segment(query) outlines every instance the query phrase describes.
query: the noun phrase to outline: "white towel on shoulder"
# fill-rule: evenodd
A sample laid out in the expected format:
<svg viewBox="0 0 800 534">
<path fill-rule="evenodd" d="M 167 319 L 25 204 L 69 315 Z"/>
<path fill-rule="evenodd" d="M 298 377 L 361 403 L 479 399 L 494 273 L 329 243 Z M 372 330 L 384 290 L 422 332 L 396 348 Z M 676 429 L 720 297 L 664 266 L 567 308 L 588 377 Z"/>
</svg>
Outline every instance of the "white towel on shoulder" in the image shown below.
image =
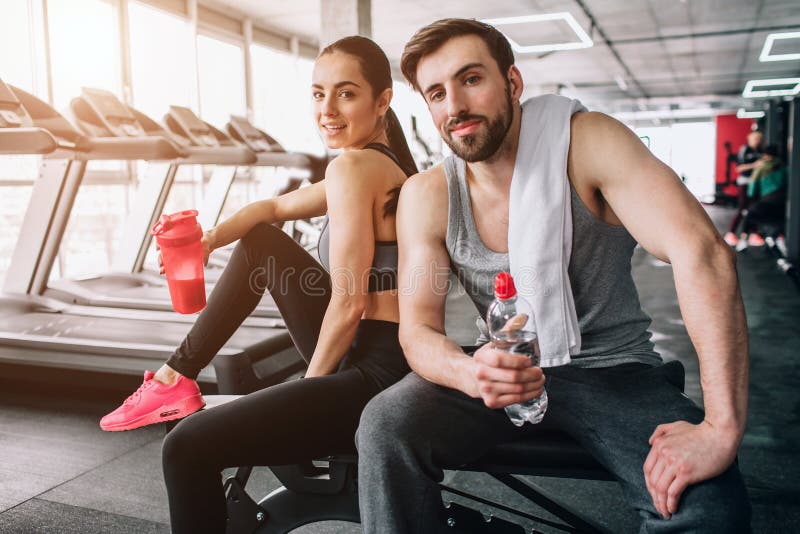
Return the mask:
<svg viewBox="0 0 800 534">
<path fill-rule="evenodd" d="M 572 243 L 572 222 L 570 186 L 567 174 L 567 159 L 570 140 L 570 118 L 574 113 L 587 110 L 579 101 L 556 95 L 543 95 L 526 100 L 522 105 L 521 131 L 510 191 L 508 243 L 510 271 L 518 291 L 532 306 L 541 356 L 541 367 L 564 365 L 570 362 L 570 356 L 580 353 L 581 337 L 568 272 Z"/>
</svg>

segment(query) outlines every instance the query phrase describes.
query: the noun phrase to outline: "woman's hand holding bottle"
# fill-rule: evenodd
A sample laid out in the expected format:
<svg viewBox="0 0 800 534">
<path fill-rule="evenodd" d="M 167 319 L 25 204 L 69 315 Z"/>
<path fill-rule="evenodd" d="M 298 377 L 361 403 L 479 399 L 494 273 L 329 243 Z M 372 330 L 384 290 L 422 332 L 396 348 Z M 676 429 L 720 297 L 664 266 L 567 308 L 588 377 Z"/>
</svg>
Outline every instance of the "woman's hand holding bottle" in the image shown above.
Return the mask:
<svg viewBox="0 0 800 534">
<path fill-rule="evenodd" d="M 214 232 L 215 228 L 211 228 L 203 233 L 203 237 L 201 238 L 201 242 L 203 249 L 203 265 L 206 266 L 208 265 L 209 257 L 212 251 L 216 248 L 215 245 Z"/>
<path fill-rule="evenodd" d="M 214 244 L 214 228 L 204 232 L 201 241 L 203 249 L 203 265 L 207 266 L 211 252 L 216 248 Z M 165 269 L 161 253 L 159 251 L 158 256 L 159 274 L 165 274 Z M 160 251 L 159 243 L 156 243 L 156 250 Z"/>
</svg>

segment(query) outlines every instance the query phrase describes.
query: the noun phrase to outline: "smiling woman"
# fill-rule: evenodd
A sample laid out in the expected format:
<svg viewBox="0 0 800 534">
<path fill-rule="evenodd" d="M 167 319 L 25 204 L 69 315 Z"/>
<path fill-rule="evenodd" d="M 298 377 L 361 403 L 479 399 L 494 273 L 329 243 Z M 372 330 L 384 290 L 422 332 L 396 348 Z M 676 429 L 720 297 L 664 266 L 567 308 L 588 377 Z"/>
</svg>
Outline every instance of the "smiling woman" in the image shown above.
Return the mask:
<svg viewBox="0 0 800 534">
<path fill-rule="evenodd" d="M 99 424 L 106 431 L 121 431 L 187 416 L 204 406 L 196 379 L 269 290 L 299 352 L 308 364 L 305 379 L 272 386 L 182 421 L 166 438 L 162 454 L 173 532 L 225 531 L 224 491 L 219 479 L 220 469 L 254 462 L 265 465 L 282 465 L 342 452 L 353 453 L 354 435 L 362 409 L 371 397 L 402 378 L 409 370 L 398 341 L 397 254 L 395 216 L 400 188 L 416 167 L 396 117 L 391 110 L 392 82 L 388 59 L 375 43 L 363 37 L 347 37 L 324 49 L 316 61 L 311 92 L 315 121 L 327 147 L 343 152 L 326 167 L 325 180 L 277 197 L 250 203 L 202 236 L 205 259 L 214 250 L 239 240 L 204 309 L 181 344 L 156 373 L 147 372 L 140 388 Z M 319 241 L 319 262 L 273 223 L 327 214 L 329 219 Z"/>
<path fill-rule="evenodd" d="M 384 90 L 378 94 L 366 83 L 359 71 L 360 67 L 356 61 L 345 61 L 348 55 L 338 52 L 323 54 L 316 64 L 313 77 L 312 90 L 315 117 L 321 133 L 327 145 L 334 149 L 347 148 L 366 145 L 382 133 L 382 115 L 386 113 L 391 95 L 391 90 Z"/>
</svg>

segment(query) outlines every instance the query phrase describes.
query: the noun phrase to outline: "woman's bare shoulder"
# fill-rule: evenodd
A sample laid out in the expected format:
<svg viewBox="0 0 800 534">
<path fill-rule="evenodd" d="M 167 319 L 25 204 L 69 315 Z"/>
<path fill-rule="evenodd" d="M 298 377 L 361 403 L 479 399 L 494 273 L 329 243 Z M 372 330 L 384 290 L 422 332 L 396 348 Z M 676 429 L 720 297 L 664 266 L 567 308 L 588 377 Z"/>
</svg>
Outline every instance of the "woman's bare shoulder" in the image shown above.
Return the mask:
<svg viewBox="0 0 800 534">
<path fill-rule="evenodd" d="M 347 151 L 339 155 L 330 162 L 326 170 L 326 179 L 329 183 L 335 181 L 350 187 L 362 188 L 366 190 L 383 189 L 379 177 L 385 176 L 389 182 L 394 181 L 394 165 L 387 164 L 387 157 L 378 151 L 367 149 Z"/>
<path fill-rule="evenodd" d="M 348 176 L 356 179 L 373 175 L 375 171 L 386 172 L 386 156 L 375 150 L 349 150 L 338 155 L 329 163 L 325 173 L 325 179 L 331 175 L 336 176 Z"/>
</svg>

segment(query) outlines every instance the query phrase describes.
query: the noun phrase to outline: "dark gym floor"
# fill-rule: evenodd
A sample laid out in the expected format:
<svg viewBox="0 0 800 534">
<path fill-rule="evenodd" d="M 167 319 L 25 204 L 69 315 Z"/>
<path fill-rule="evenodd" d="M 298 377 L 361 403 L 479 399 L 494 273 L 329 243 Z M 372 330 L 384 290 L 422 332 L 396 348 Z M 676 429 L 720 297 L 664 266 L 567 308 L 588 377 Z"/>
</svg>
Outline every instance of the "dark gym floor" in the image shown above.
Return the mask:
<svg viewBox="0 0 800 534">
<path fill-rule="evenodd" d="M 0 474 L 0 533 L 169 533 L 166 497 L 160 466 L 160 446 L 165 429 L 154 427 L 120 433 L 103 433 L 96 424 L 100 417 L 119 403 L 126 393 L 119 390 L 91 389 L 26 383 L 0 373 Z M 800 462 L 796 461 L 800 440 L 800 379 L 795 365 L 800 365 L 800 332 L 797 327 L 800 316 L 800 293 L 790 280 L 779 272 L 765 249 L 750 249 L 739 254 L 738 268 L 750 331 L 751 371 L 749 420 L 739 459 L 753 504 L 753 532 L 800 532 Z M 638 249 L 632 261 L 643 306 L 652 315 L 654 340 L 665 360 L 682 360 L 687 372 L 686 394 L 701 403 L 697 359 L 680 317 L 670 267 Z M 553 489 L 576 509 L 602 522 L 614 532 L 636 532 L 638 523 L 636 514 L 626 507 L 616 483 L 560 480 L 530 477 L 536 484 Z M 446 483 L 545 517 L 544 511 L 533 509 L 483 474 L 448 473 Z M 473 337 L 474 309 L 463 295 L 454 297 L 448 307 L 448 332 L 465 344 Z M 279 485 L 267 469 L 258 469 L 247 489 L 261 497 Z M 358 525 L 333 522 L 304 527 L 296 532 L 360 532 Z M 720 229 L 732 213 L 720 208 L 708 209 Z M 131 380 L 128 394 L 137 384 Z M 495 510 L 495 515 L 511 517 Z"/>
</svg>

